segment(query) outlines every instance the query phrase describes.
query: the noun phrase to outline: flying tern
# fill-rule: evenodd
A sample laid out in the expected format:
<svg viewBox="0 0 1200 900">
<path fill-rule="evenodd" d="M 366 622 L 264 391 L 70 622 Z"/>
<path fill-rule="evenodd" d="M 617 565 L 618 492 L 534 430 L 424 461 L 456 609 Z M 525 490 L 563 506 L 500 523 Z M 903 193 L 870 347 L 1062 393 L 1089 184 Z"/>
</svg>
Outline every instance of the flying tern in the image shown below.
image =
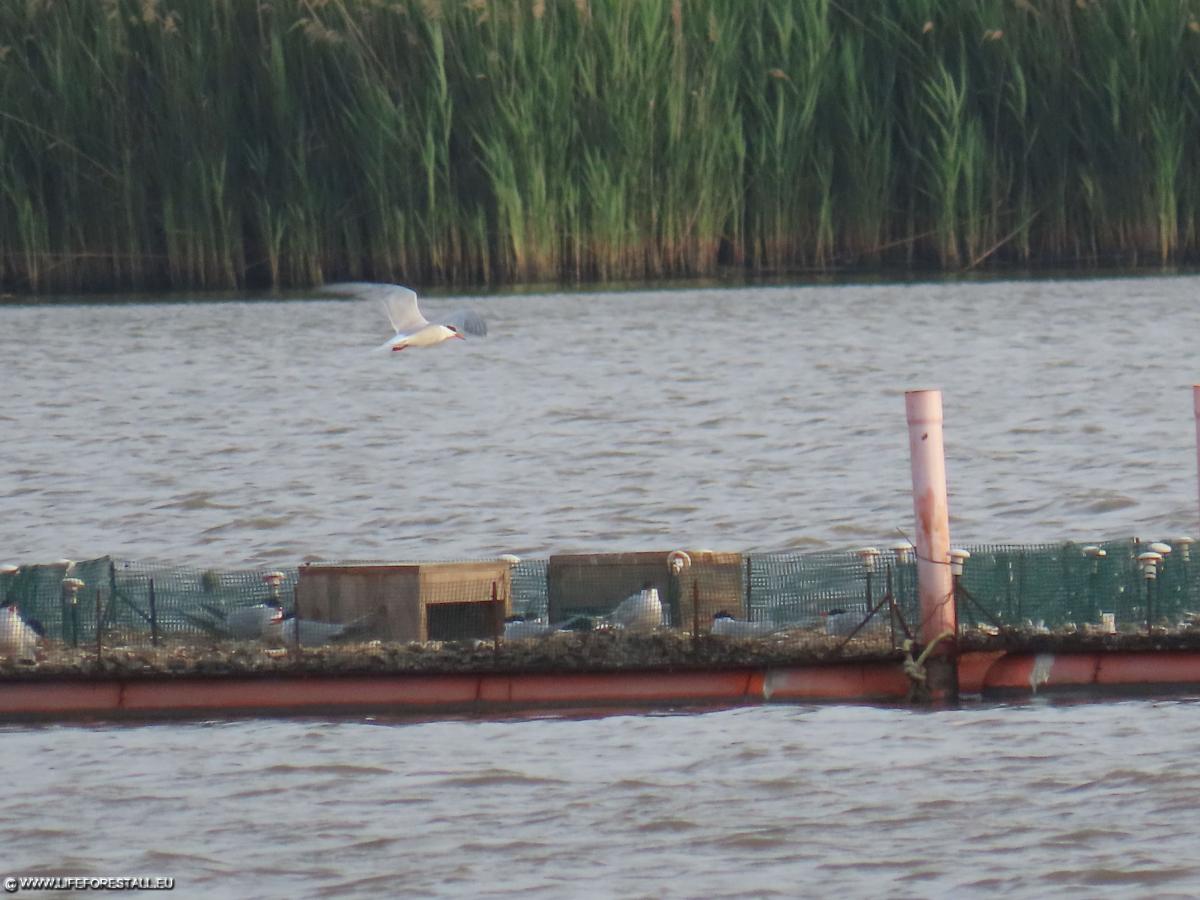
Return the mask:
<svg viewBox="0 0 1200 900">
<path fill-rule="evenodd" d="M 487 336 L 486 321 L 478 313 L 468 310 L 434 321 L 428 320 L 420 311 L 416 292 L 407 287 L 393 284 L 358 282 L 328 284 L 320 290 L 328 294 L 379 300 L 382 304 L 396 335 L 377 349 L 397 352 L 412 347 L 428 347 L 453 339 L 465 339 L 464 335 Z"/>
</svg>

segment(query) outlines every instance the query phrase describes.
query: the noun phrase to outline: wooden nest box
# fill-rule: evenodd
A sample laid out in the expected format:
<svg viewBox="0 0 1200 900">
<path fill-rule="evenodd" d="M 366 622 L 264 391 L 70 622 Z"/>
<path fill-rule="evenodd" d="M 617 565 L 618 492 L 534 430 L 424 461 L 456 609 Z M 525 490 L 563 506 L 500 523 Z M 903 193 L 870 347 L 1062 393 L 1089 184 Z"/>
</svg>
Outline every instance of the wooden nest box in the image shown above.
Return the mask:
<svg viewBox="0 0 1200 900">
<path fill-rule="evenodd" d="M 548 560 L 547 585 L 550 622 L 557 623 L 576 615 L 606 616 L 624 599 L 646 587 L 656 588 L 663 603 L 668 625 L 689 630 L 697 625 L 700 632 L 709 631 L 714 614 L 724 611 L 738 618 L 745 618 L 744 564 L 742 554 L 710 551 L 683 551 L 688 561 L 687 566 L 672 566 L 672 558 L 682 551 L 665 551 L 552 555 Z"/>
<path fill-rule="evenodd" d="M 511 613 L 511 567 L 507 561 L 452 563 L 315 563 L 301 566 L 296 589 L 296 614 L 302 618 L 337 623 L 370 622 L 369 635 L 372 639 L 403 642 L 417 641 L 491 639 L 503 631 L 504 618 Z"/>
</svg>

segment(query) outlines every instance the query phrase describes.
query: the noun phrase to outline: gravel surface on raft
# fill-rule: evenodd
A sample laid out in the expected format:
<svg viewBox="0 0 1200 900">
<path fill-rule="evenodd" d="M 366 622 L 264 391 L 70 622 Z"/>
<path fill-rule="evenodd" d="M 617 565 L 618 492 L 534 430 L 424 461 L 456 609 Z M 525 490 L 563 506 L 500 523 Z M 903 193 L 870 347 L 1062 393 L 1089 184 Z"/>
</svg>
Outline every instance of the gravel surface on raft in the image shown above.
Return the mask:
<svg viewBox="0 0 1200 900">
<path fill-rule="evenodd" d="M 148 678 L 290 675 L 297 676 L 406 673 L 445 674 L 711 669 L 819 664 L 841 661 L 900 661 L 906 655 L 885 636 L 847 639 L 813 632 L 797 632 L 757 638 L 734 638 L 703 635 L 695 640 L 684 631 L 635 634 L 613 632 L 563 633 L 533 640 L 411 643 L 364 642 L 295 649 L 256 642 L 166 641 L 158 647 L 147 645 L 105 647 L 98 658 L 95 646 L 73 648 L 57 645 L 43 646 L 38 661 L 15 661 L 0 657 L 0 682 L 69 678 Z M 1043 653 L 1165 651 L 1200 651 L 1200 629 L 1168 630 L 1160 627 L 1153 632 L 1107 634 L 1085 631 L 1050 633 L 1013 630 L 995 635 L 984 631 L 967 631 L 958 638 L 959 651 L 1001 651 Z"/>
<path fill-rule="evenodd" d="M 1001 651 L 1040 653 L 1070 653 L 1168 651 L 1200 651 L 1200 629 L 1189 627 L 1178 629 L 1155 627 L 1149 634 L 1145 631 L 1125 631 L 1115 634 L 1105 634 L 1095 630 L 1064 631 L 1047 633 L 1017 630 L 994 634 L 978 631 L 968 631 L 958 638 L 959 651 Z"/>
<path fill-rule="evenodd" d="M 887 638 L 853 640 L 811 633 L 742 639 L 703 635 L 695 641 L 687 633 L 624 634 L 618 632 L 562 633 L 535 640 L 407 643 L 370 642 L 297 649 L 267 646 L 257 642 L 164 643 L 159 646 L 105 647 L 98 658 L 95 647 L 46 647 L 36 662 L 16 662 L 0 658 L 0 681 L 82 677 L 161 678 L 198 676 L 295 675 L 415 673 L 429 674 L 610 671 L 639 669 L 734 668 L 815 663 L 847 659 L 874 660 L 903 658 Z"/>
</svg>

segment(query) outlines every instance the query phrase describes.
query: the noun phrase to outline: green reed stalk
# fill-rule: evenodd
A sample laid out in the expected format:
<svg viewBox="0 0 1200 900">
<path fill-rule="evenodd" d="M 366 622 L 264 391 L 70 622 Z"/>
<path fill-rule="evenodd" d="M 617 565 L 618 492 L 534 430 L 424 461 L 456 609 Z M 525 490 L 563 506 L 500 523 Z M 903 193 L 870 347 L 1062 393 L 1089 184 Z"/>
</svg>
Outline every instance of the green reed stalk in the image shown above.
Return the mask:
<svg viewBox="0 0 1200 900">
<path fill-rule="evenodd" d="M 37 0 L 0 5 L 0 290 L 308 284 L 332 276 L 431 283 L 711 274 L 730 264 L 753 271 L 898 265 L 961 269 L 1009 263 L 1189 262 L 1200 256 L 1200 148 L 1189 138 L 1200 126 L 1200 0 L 1082 0 L 1070 3 L 938 0 L 663 0 L 273 0 Z"/>
</svg>

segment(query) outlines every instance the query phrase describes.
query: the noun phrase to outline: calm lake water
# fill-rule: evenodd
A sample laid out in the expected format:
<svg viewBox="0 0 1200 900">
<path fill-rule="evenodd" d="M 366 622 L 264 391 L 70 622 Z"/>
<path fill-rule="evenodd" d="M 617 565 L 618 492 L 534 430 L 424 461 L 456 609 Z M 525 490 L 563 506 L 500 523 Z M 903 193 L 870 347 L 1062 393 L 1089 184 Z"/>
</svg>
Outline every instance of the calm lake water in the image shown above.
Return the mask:
<svg viewBox="0 0 1200 900">
<path fill-rule="evenodd" d="M 597 719 L 427 723 L 268 721 L 102 728 L 60 727 L 0 731 L 11 781 L 0 807 L 5 874 L 172 875 L 178 882 L 175 896 L 670 898 L 773 897 L 1195 897 L 1200 885 L 1194 838 L 1195 762 L 1200 750 L 1196 699 L 1080 705 L 1033 704 L 924 712 L 860 707 L 767 707 L 688 715 L 615 716 Z"/>
<path fill-rule="evenodd" d="M 441 558 L 686 546 L 745 551 L 889 544 L 912 531 L 904 390 L 944 389 L 953 540 L 959 543 L 1170 536 L 1199 530 L 1191 385 L 1199 378 L 1200 278 L 1180 277 L 654 291 L 427 299 L 427 313 L 474 307 L 489 318 L 489 339 L 390 355 L 365 352 L 389 336 L 377 307 L 346 301 L 0 305 L 0 563 L 101 556 L 223 567 L 298 563 L 307 558 Z M 0 728 L 11 783 L 0 804 L 6 874 L 175 875 L 178 896 L 429 896 L 660 897 L 1195 896 L 1200 888 L 1192 836 L 1192 774 L 1200 744 L 1195 699 L 1084 704 L 971 705 L 933 712 L 857 707 L 768 707 L 697 714 L 516 721 L 274 721 Z"/>
<path fill-rule="evenodd" d="M 722 549 L 849 548 L 911 535 L 910 479 L 904 390 L 938 386 L 944 390 L 953 538 L 960 543 L 1138 536 L 1151 540 L 1197 529 L 1196 456 L 1190 385 L 1199 378 L 1200 279 L 1184 278 L 767 288 L 429 299 L 427 312 L 475 307 L 491 320 L 487 339 L 395 354 L 367 353 L 389 334 L 377 305 L 344 301 L 0 306 L 0 422 L 5 450 L 0 467 L 0 549 L 6 560 L 25 562 L 104 555 L 202 565 L 295 564 L 306 558 L 450 558 L 682 546 Z"/>
</svg>

